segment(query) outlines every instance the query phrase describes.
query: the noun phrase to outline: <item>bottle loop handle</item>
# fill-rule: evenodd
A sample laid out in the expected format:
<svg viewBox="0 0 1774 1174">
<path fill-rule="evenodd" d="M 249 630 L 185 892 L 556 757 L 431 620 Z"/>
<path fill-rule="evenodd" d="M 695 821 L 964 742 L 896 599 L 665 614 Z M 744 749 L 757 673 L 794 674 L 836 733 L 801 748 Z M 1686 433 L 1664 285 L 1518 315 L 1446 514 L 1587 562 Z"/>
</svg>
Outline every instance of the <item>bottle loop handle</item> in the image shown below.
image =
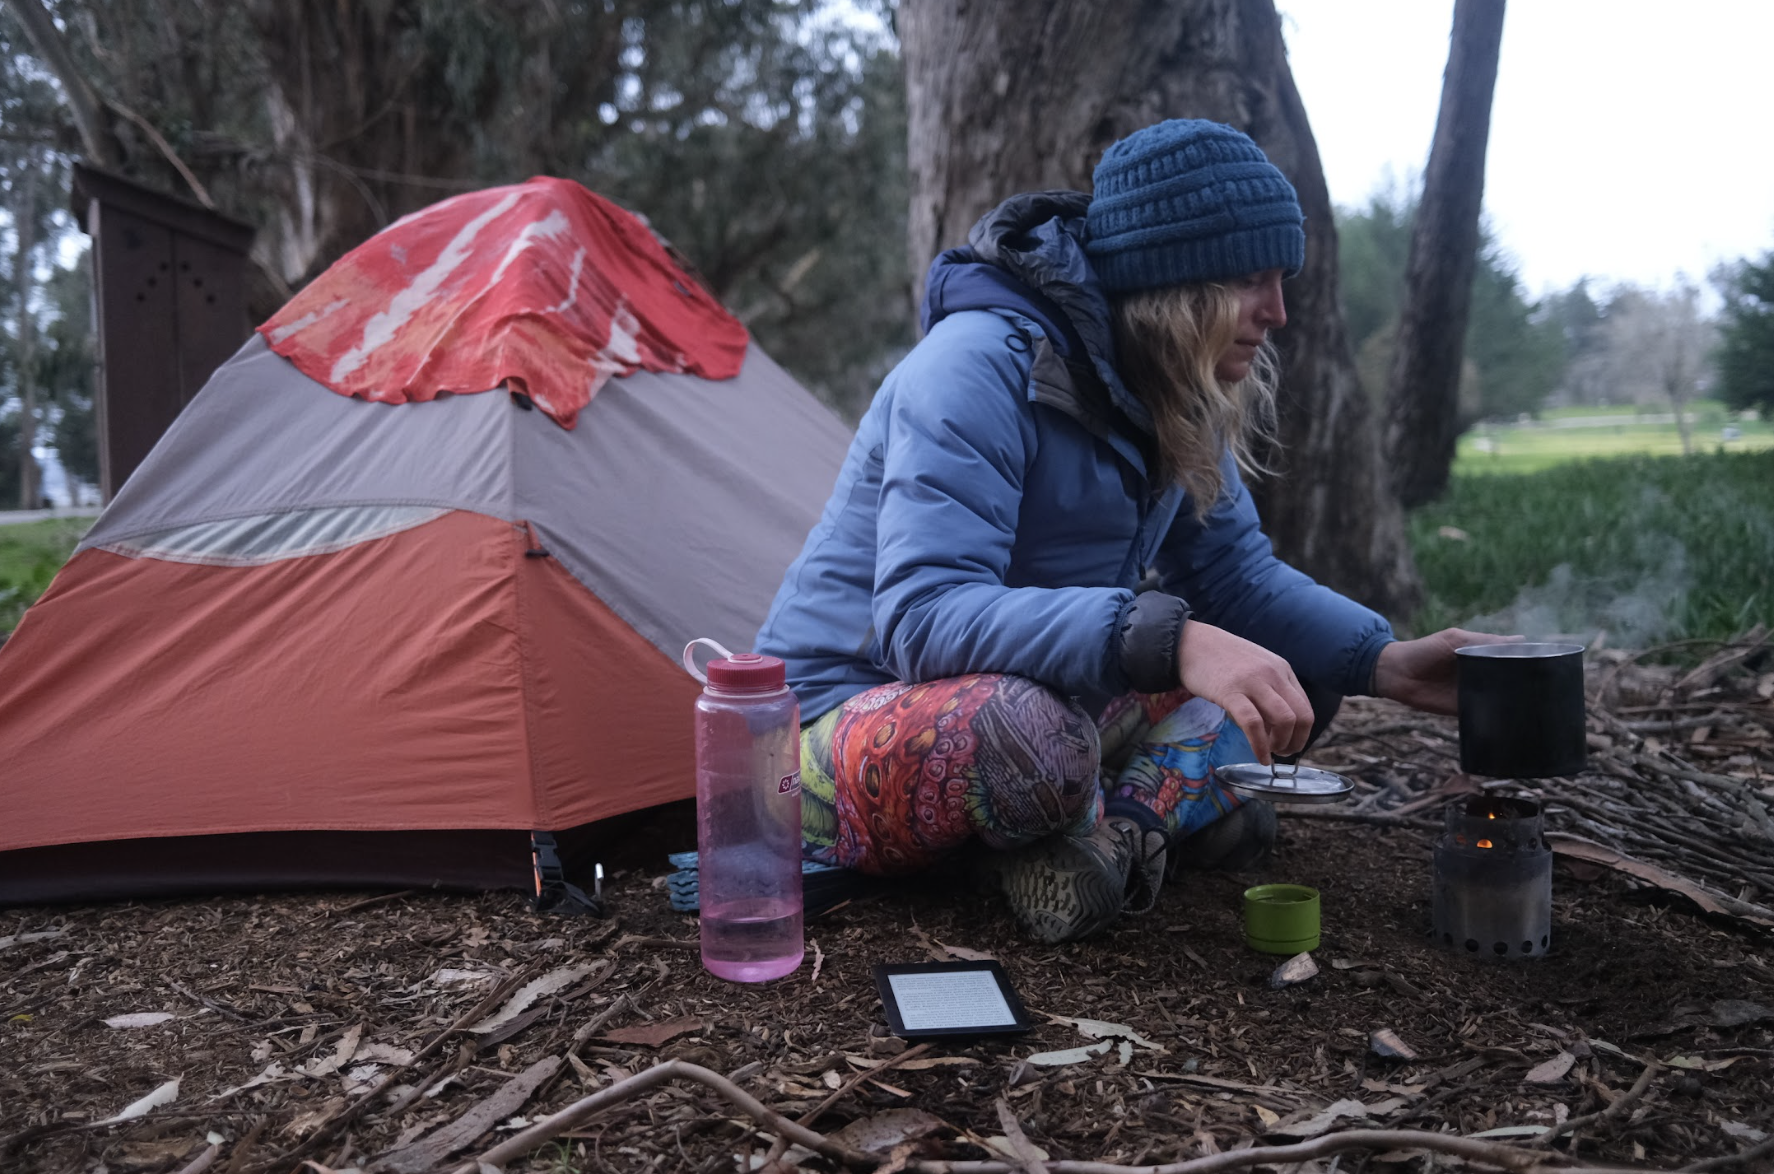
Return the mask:
<svg viewBox="0 0 1774 1174">
<path fill-rule="evenodd" d="M 698 645 L 704 645 L 715 653 L 715 658 L 730 658 L 733 654 L 717 641 L 707 638 L 696 638 L 686 644 L 682 656 L 683 665 L 690 675 L 704 685 L 709 684 L 705 673 L 695 664 L 695 650 Z"/>
</svg>

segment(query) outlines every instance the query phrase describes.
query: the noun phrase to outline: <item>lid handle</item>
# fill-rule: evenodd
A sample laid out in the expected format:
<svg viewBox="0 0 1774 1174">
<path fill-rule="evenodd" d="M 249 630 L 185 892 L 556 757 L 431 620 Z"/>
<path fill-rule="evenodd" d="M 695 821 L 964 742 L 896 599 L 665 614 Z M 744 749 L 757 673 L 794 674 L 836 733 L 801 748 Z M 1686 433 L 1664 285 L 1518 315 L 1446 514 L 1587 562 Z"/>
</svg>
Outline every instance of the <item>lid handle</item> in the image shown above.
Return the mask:
<svg viewBox="0 0 1774 1174">
<path fill-rule="evenodd" d="M 695 664 L 695 650 L 698 645 L 704 645 L 715 653 L 715 658 L 730 658 L 733 654 L 717 641 L 707 638 L 696 638 L 687 643 L 682 654 L 682 663 L 688 673 L 701 683 L 707 686 L 708 680 L 706 674 Z"/>
</svg>

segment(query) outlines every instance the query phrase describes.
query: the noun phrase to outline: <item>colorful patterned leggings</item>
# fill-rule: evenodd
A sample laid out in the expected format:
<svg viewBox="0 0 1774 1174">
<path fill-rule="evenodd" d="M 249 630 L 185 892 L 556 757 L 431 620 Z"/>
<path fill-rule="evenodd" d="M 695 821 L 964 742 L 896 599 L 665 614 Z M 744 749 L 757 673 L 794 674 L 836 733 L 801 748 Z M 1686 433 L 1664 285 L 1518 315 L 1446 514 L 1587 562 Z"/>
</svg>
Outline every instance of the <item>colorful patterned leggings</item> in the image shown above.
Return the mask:
<svg viewBox="0 0 1774 1174">
<path fill-rule="evenodd" d="M 917 684 L 894 683 L 867 690 L 802 728 L 803 837 L 808 858 L 887 877 L 922 871 L 976 837 L 990 848 L 1009 849 L 1059 831 L 1086 832 L 1100 819 L 1106 804 L 1138 803 L 1175 834 L 1185 834 L 1224 816 L 1240 802 L 1211 778 L 1215 765 L 1254 758 L 1243 735 L 1218 706 L 1181 690 L 1161 695 L 1130 694 L 1115 700 L 1094 723 L 1078 705 L 1033 680 L 1012 675 L 975 674 Z"/>
</svg>

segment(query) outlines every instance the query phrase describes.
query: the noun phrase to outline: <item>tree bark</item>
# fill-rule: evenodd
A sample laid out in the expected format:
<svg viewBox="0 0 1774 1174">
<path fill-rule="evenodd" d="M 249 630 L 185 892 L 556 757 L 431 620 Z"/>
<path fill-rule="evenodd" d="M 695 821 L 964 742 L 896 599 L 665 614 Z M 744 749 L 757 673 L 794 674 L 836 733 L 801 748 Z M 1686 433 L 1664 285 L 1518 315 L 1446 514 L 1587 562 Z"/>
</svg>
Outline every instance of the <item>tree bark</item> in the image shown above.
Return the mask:
<svg viewBox="0 0 1774 1174">
<path fill-rule="evenodd" d="M 99 166 L 115 170 L 121 166 L 122 158 L 104 112 L 103 101 L 76 67 L 64 38 L 40 0 L 8 0 L 41 59 L 55 75 L 68 99 L 71 112 L 81 135 L 82 143 L 92 162 Z"/>
<path fill-rule="evenodd" d="M 1248 132 L 1298 189 L 1308 236 L 1306 267 L 1287 287 L 1290 325 L 1276 336 L 1284 361 L 1277 477 L 1252 486 L 1279 554 L 1320 580 L 1390 615 L 1409 615 L 1420 589 L 1404 534 L 1403 517 L 1380 470 L 1379 436 L 1369 403 L 1360 390 L 1336 295 L 1337 246 L 1331 206 L 1312 132 L 1289 69 L 1274 0 L 1044 0 L 1026 5 L 977 4 L 961 0 L 901 0 L 897 21 L 907 74 L 911 199 L 908 248 L 917 280 L 939 249 L 962 243 L 971 224 L 1000 199 L 1021 190 L 1061 187 L 1089 190 L 1094 163 L 1110 142 L 1167 117 L 1213 118 Z"/>
<path fill-rule="evenodd" d="M 27 154 L 24 159 L 23 174 L 13 216 L 17 241 L 16 278 L 18 302 L 18 386 L 21 403 L 19 426 L 19 504 L 22 509 L 37 509 L 40 503 L 39 471 L 34 452 L 36 437 L 36 396 L 34 376 L 35 322 L 30 306 L 34 283 L 32 252 L 35 248 L 37 167 L 34 154 Z"/>
<path fill-rule="evenodd" d="M 1388 386 L 1387 454 L 1394 488 L 1406 509 L 1430 502 L 1445 492 L 1460 428 L 1458 393 L 1478 243 L 1491 106 L 1499 56 L 1506 0 L 1456 0 L 1447 68 L 1439 113 L 1412 235 L 1402 313 Z"/>
</svg>

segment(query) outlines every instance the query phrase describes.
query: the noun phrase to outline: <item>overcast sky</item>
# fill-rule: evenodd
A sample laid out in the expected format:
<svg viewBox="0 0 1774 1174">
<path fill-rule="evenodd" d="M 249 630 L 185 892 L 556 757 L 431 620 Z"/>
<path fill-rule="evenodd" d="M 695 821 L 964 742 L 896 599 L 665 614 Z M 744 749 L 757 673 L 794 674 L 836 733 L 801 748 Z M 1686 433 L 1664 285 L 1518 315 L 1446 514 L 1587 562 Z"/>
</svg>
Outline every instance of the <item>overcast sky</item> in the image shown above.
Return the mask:
<svg viewBox="0 0 1774 1174">
<path fill-rule="evenodd" d="M 1614 280 L 1667 288 L 1680 270 L 1702 285 L 1714 263 L 1774 250 L 1774 117 L 1766 81 L 1774 43 L 1774 3 L 1769 0 L 1514 0 L 1507 8 L 1487 159 L 1485 209 L 1490 224 L 1535 298 L 1587 275 L 1604 287 Z M 1452 0 L 1278 0 L 1293 72 L 1319 146 L 1333 202 L 1358 207 L 1390 175 L 1402 181 L 1422 173 L 1433 133 L 1452 17 Z"/>
</svg>

